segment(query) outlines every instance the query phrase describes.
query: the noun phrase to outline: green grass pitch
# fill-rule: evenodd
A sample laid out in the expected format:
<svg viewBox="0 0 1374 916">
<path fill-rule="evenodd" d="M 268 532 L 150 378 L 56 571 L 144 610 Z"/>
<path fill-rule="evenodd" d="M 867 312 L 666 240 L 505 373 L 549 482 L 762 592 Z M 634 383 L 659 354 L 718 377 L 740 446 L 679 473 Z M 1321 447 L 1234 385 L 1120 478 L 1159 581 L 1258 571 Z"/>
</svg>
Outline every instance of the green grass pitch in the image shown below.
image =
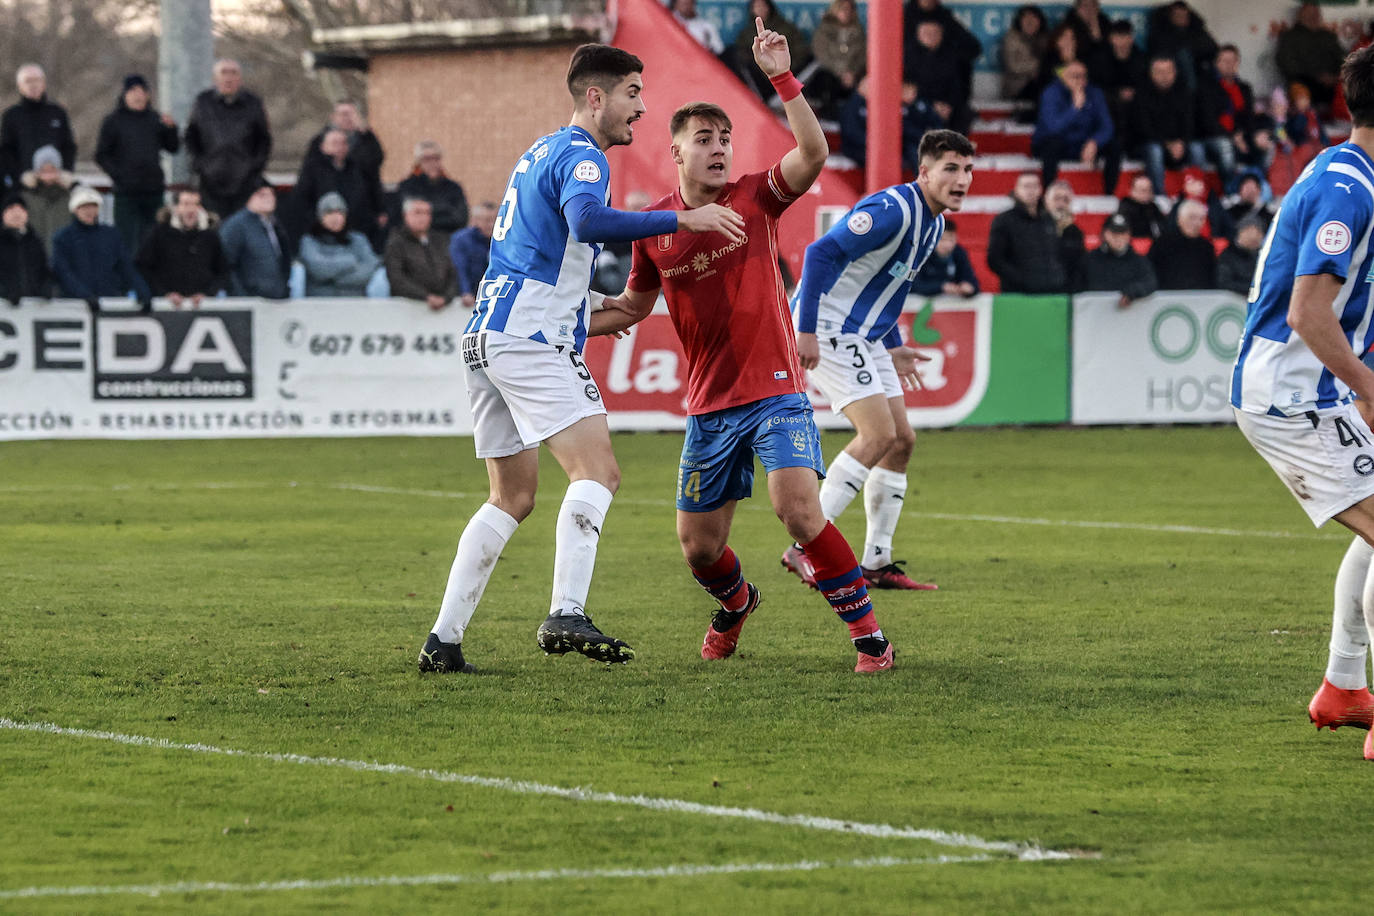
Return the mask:
<svg viewBox="0 0 1374 916">
<path fill-rule="evenodd" d="M 940 582 L 938 593 L 876 594 L 879 620 L 899 650 L 894 673 L 860 678 L 843 624 L 777 563 L 786 537 L 763 497 L 741 503 L 731 542 L 764 598 L 733 660 L 707 663 L 697 653 L 712 608 L 679 559 L 671 505 L 680 437 L 645 433 L 615 437 L 625 480 L 605 526 L 589 606 L 599 625 L 637 648 L 633 664 L 609 668 L 576 656 L 545 658 L 533 640 L 548 603 L 554 516 L 564 480 L 546 455 L 540 504 L 509 545 L 464 642 L 480 676 L 419 676 L 414 659 L 433 619 L 461 526 L 485 496 L 485 475 L 467 440 L 401 439 L 210 442 L 52 442 L 0 445 L 0 912 L 546 912 L 551 913 L 1360 912 L 1368 889 L 1361 844 L 1374 813 L 1360 730 L 1315 733 L 1304 708 L 1324 669 L 1333 575 L 1349 538 L 1336 529 L 1316 530 L 1234 428 L 960 430 L 920 433 L 896 552 L 914 576 Z M 891 837 L 727 814 L 741 809 L 933 832 Z M 1075 854 L 1047 862 L 945 843 L 951 833 Z M 525 791 L 519 781 L 593 792 L 584 800 Z M 862 509 L 857 502 L 840 522 L 853 543 L 863 541 Z M 605 795 L 679 800 L 699 807 L 615 803 Z M 396 765 L 350 768 L 272 754 Z M 163 744 L 123 744 L 94 733 L 159 739 Z M 20 729 L 49 722 L 67 733 Z M 827 456 L 846 440 L 827 434 Z"/>
</svg>

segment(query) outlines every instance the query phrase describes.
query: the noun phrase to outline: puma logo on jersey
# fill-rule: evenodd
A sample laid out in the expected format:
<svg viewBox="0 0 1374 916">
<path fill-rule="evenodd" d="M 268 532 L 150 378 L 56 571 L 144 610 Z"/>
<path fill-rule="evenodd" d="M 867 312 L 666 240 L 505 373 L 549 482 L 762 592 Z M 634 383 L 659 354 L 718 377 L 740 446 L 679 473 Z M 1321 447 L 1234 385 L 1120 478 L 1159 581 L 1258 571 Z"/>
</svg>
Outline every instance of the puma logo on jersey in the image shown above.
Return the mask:
<svg viewBox="0 0 1374 916">
<path fill-rule="evenodd" d="M 1343 188 L 1347 194 L 1353 193 L 1353 184 L 1341 182 L 1334 182 L 1334 187 Z"/>
</svg>

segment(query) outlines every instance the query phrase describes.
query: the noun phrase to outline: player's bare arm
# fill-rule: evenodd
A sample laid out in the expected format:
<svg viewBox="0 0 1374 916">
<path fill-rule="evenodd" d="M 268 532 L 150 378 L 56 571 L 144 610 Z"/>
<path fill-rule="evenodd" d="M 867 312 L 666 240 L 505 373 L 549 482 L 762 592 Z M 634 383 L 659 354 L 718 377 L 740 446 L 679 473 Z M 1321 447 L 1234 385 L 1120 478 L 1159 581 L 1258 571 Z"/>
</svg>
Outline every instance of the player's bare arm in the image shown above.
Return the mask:
<svg viewBox="0 0 1374 916">
<path fill-rule="evenodd" d="M 588 336 L 618 335 L 651 313 L 659 295 L 659 289 L 647 291 L 635 291 L 628 288 L 617 297 L 605 297 L 597 311 L 591 313 L 588 323 Z"/>
<path fill-rule="evenodd" d="M 1303 340 L 1315 356 L 1358 396 L 1357 408 L 1366 421 L 1374 424 L 1374 373 L 1351 350 L 1350 343 L 1331 307 L 1345 282 L 1331 273 L 1296 277 L 1286 322 Z"/>
<path fill-rule="evenodd" d="M 790 98 L 780 86 L 780 95 L 784 100 L 783 108 L 798 145 L 781 159 L 782 177 L 790 188 L 799 193 L 808 189 L 820 174 L 829 152 L 828 143 L 814 111 L 800 92 Z M 770 80 L 790 72 L 791 65 L 790 49 L 785 37 L 774 31 L 765 29 L 761 18 L 756 18 L 756 34 L 753 44 L 753 53 L 756 63 Z"/>
</svg>

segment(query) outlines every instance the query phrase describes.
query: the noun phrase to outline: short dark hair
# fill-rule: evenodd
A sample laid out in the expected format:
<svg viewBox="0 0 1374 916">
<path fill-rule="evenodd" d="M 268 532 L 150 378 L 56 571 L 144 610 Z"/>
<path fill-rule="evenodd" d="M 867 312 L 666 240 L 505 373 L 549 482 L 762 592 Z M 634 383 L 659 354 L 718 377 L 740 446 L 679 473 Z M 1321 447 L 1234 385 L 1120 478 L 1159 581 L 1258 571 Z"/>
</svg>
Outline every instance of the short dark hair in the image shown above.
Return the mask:
<svg viewBox="0 0 1374 916">
<path fill-rule="evenodd" d="M 956 131 L 945 129 L 928 130 L 922 137 L 918 150 L 918 160 L 938 159 L 949 151 L 958 155 L 971 157 L 975 155 L 975 147 L 969 139 Z"/>
<path fill-rule="evenodd" d="M 1134 27 L 1131 21 L 1125 18 L 1120 18 L 1111 22 L 1108 31 L 1112 34 L 1117 34 L 1134 35 Z"/>
<path fill-rule="evenodd" d="M 1355 127 L 1374 127 L 1374 45 L 1353 52 L 1347 56 L 1341 67 L 1340 77 L 1346 101 Z"/>
<path fill-rule="evenodd" d="M 579 46 L 573 53 L 567 76 L 567 86 L 574 98 L 580 99 L 589 87 L 596 86 L 609 90 L 629 75 L 643 72 L 643 63 L 639 58 L 623 50 L 606 45 L 592 43 Z"/>
<path fill-rule="evenodd" d="M 670 136 L 675 137 L 695 117 L 700 118 L 716 126 L 728 131 L 732 131 L 732 124 L 726 112 L 720 106 L 713 103 L 701 101 L 689 103 L 682 106 L 674 112 L 670 120 Z"/>
<path fill-rule="evenodd" d="M 1218 49 L 1217 54 L 1220 55 L 1221 53 L 1230 52 L 1235 53 L 1238 57 L 1240 53 L 1236 45 L 1231 43 L 1222 44 Z"/>
</svg>

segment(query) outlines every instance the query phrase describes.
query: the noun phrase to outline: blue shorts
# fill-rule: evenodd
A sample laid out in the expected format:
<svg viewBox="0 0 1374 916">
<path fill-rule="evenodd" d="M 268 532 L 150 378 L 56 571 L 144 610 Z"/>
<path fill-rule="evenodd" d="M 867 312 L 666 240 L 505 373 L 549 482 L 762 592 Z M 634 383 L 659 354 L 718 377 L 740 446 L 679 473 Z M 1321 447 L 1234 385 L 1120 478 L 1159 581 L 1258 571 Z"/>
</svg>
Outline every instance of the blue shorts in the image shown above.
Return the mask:
<svg viewBox="0 0 1374 916">
<path fill-rule="evenodd" d="M 688 417 L 677 485 L 677 509 L 689 512 L 710 512 L 733 500 L 750 497 L 754 478 L 754 458 L 757 454 L 767 472 L 786 467 L 807 467 L 823 478 L 825 467 L 821 454 L 819 435 L 808 398 L 803 394 L 784 394 L 702 415 Z"/>
</svg>

